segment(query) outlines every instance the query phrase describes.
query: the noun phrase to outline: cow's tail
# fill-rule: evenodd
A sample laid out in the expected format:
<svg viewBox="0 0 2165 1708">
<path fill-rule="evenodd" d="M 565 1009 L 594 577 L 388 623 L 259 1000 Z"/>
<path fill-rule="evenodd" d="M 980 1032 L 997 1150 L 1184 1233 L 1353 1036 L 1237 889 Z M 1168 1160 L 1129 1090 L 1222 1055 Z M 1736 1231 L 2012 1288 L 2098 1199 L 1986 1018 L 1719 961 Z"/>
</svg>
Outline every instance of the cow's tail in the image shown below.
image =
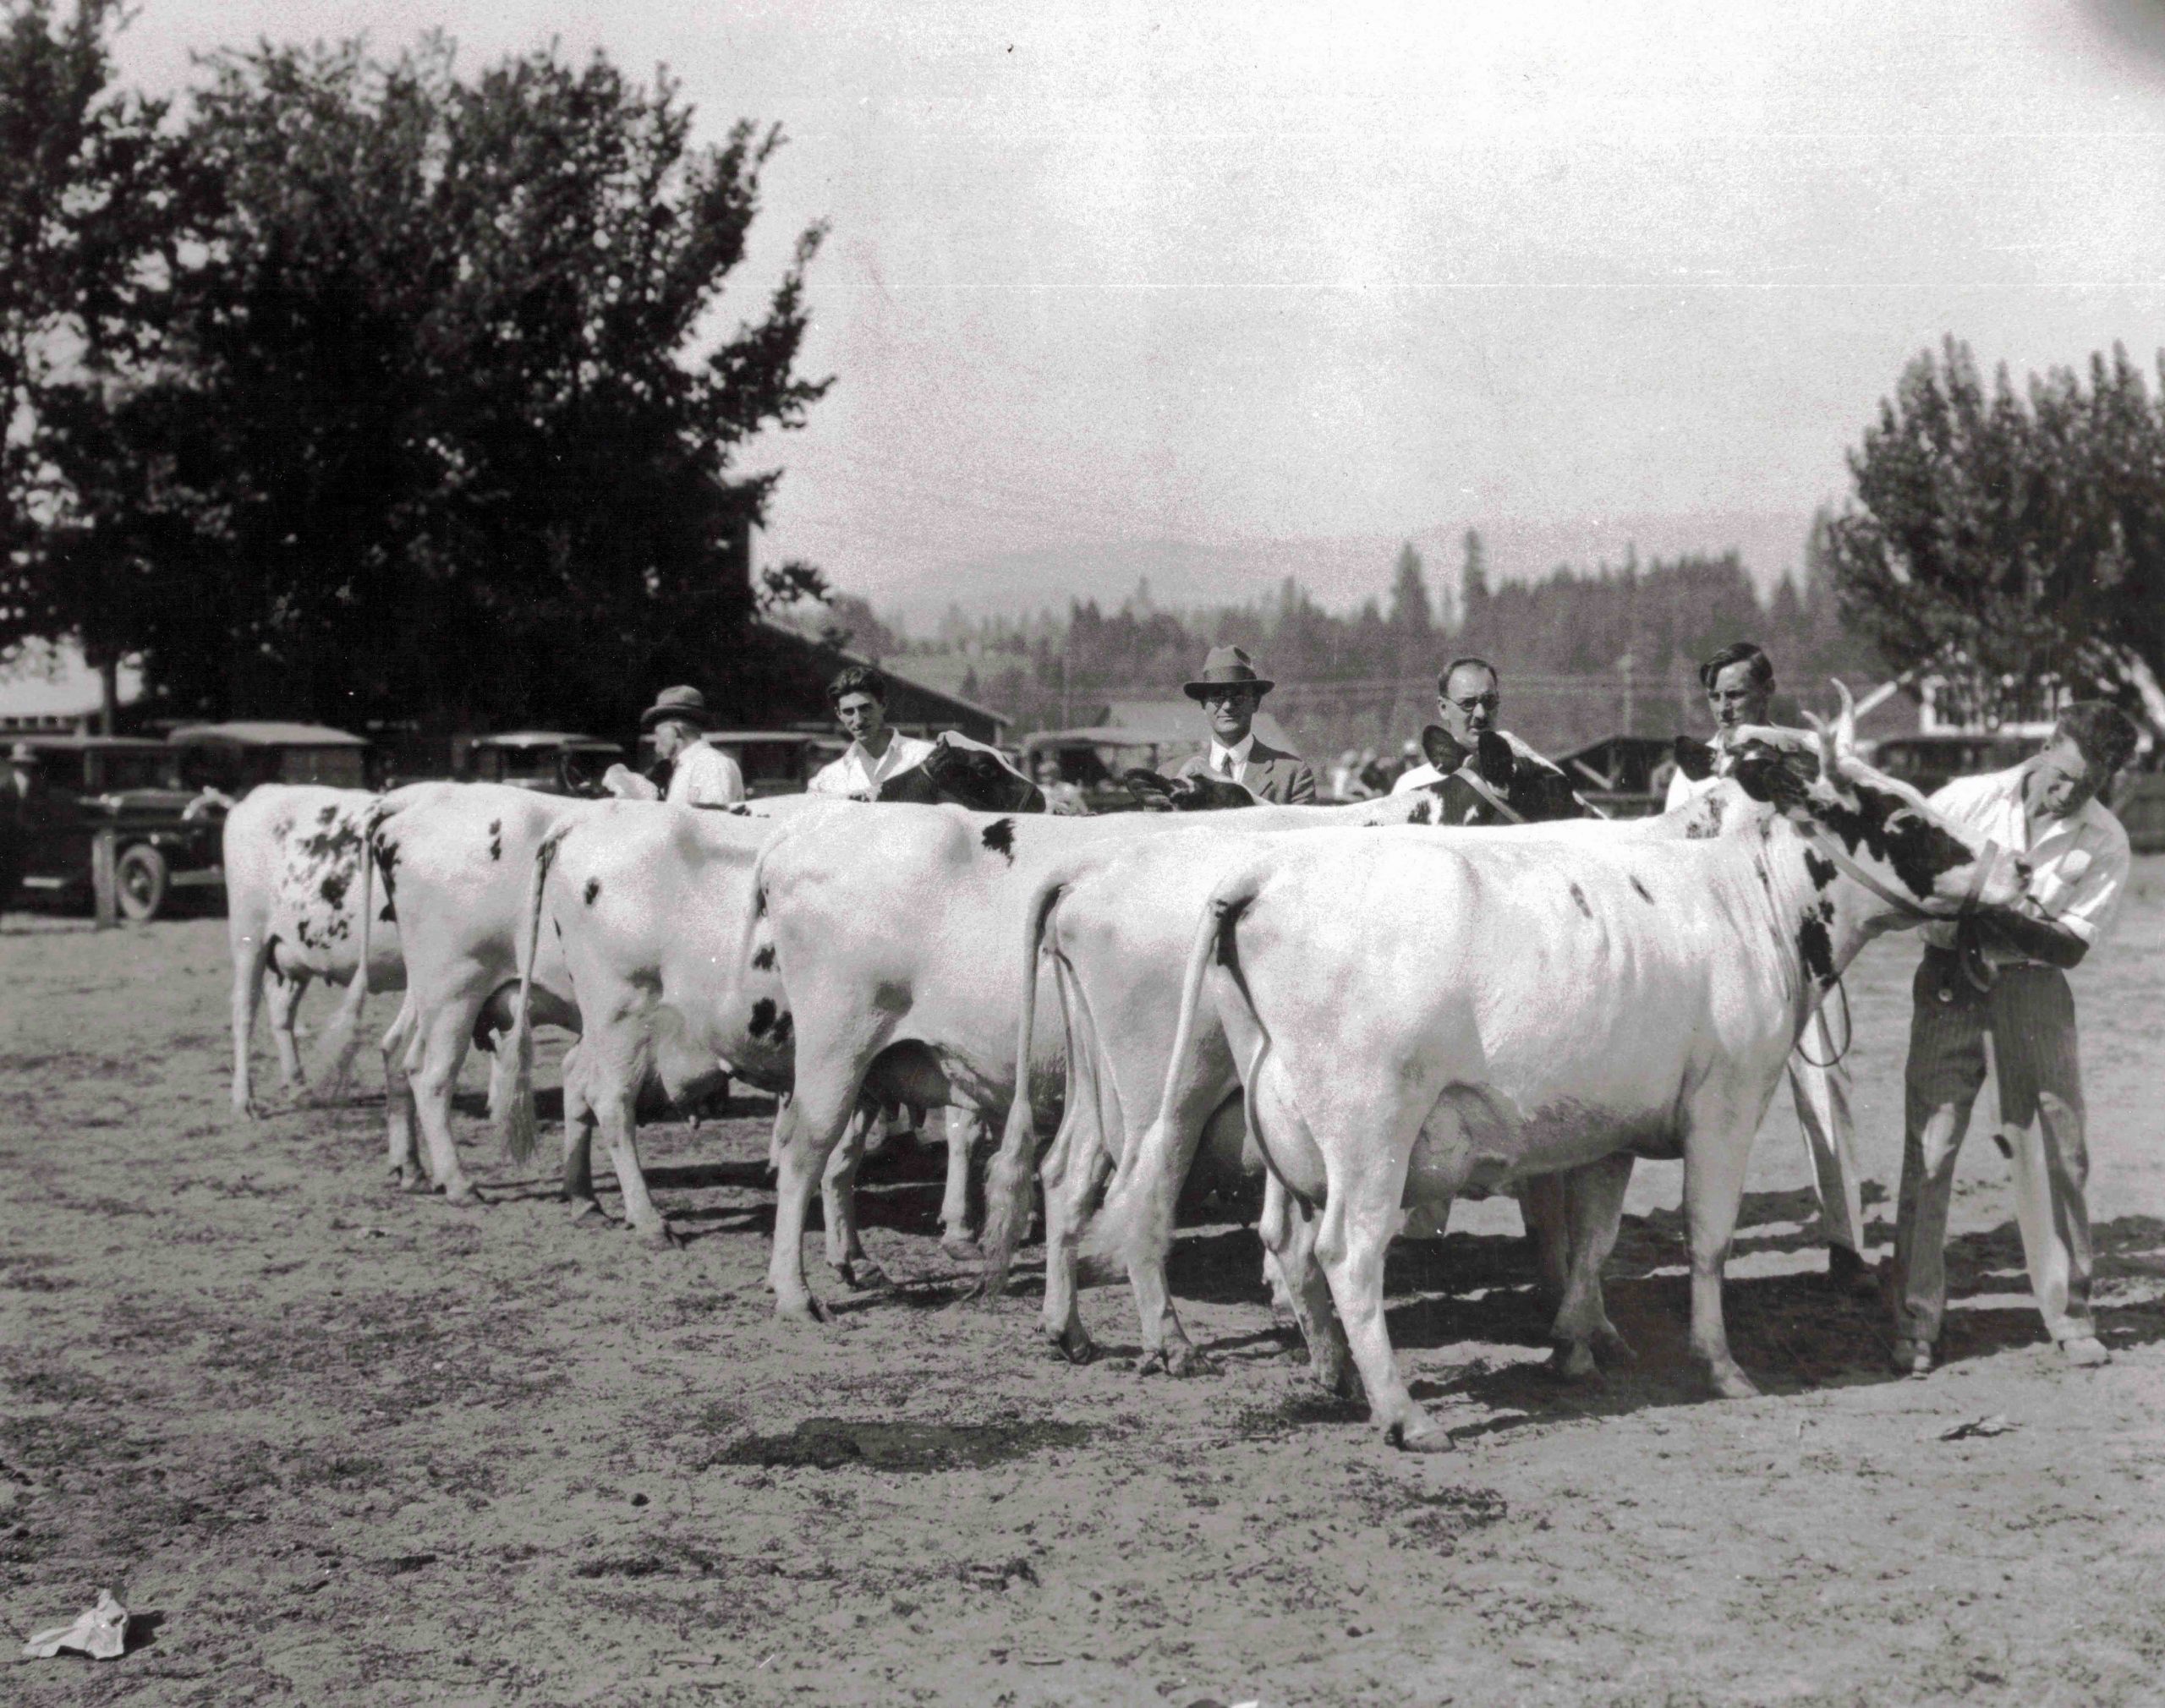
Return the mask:
<svg viewBox="0 0 2165 1708">
<path fill-rule="evenodd" d="M 1026 908 L 1022 961 L 1022 978 L 1013 1095 L 1002 1140 L 987 1174 L 985 1223 L 980 1244 L 985 1256 L 981 1284 L 985 1298 L 995 1300 L 1001 1294 L 1015 1251 L 1026 1235 L 1030 1219 L 1036 1158 L 1036 1134 L 1030 1093 L 1039 961 L 1044 930 L 1071 879 L 1059 873 L 1041 881 Z M 1068 1059 L 1072 1094 L 1076 1059 L 1072 1037 Z"/>
<path fill-rule="evenodd" d="M 315 1077 L 317 1101 L 328 1103 L 344 1095 L 359 1048 L 361 1016 L 369 991 L 372 920 L 375 910 L 371 894 L 374 873 L 374 836 L 385 814 L 381 802 L 375 802 L 363 816 L 358 887 L 358 964 L 345 995 L 317 1045 Z"/>
<path fill-rule="evenodd" d="M 515 1164 L 529 1162 L 537 1146 L 538 1130 L 533 1082 L 534 1052 L 532 992 L 548 879 L 562 840 L 574 825 L 567 822 L 550 831 L 537 846 L 523 923 L 523 942 L 519 957 L 520 981 L 508 1039 L 499 1042 L 498 1049 L 509 1065 L 506 1070 L 508 1089 L 496 1118 L 498 1131 L 505 1152 Z"/>
<path fill-rule="evenodd" d="M 1083 1247 L 1089 1256 L 1117 1261 L 1132 1268 L 1163 1252 L 1170 1244 L 1174 1209 L 1181 1184 L 1176 1166 L 1179 1137 L 1170 1119 L 1194 1070 L 1203 983 L 1214 958 L 1234 964 L 1234 931 L 1240 916 L 1253 903 L 1265 873 L 1258 868 L 1220 881 L 1205 906 L 1184 972 L 1177 1021 L 1156 1116 L 1139 1137 L 1128 1145 L 1099 1210 L 1083 1234 Z"/>
</svg>

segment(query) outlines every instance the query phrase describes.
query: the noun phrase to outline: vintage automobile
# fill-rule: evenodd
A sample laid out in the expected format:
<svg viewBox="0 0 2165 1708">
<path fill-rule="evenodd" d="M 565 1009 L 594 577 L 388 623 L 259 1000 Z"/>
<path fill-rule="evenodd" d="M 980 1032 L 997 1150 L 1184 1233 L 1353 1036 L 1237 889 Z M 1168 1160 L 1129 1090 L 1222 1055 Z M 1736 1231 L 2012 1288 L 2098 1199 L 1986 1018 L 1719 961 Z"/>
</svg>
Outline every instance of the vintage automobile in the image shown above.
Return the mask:
<svg viewBox="0 0 2165 1708">
<path fill-rule="evenodd" d="M 467 744 L 456 768 L 460 780 L 496 783 L 552 794 L 591 797 L 603 794 L 602 778 L 611 765 L 625 761 L 625 750 L 618 744 L 589 736 L 545 731 L 520 731 L 478 736 Z"/>
<path fill-rule="evenodd" d="M 2038 752 L 2045 744 L 2042 736 L 2000 732 L 1932 732 L 1890 736 L 1872 743 L 1862 756 L 1875 767 L 1929 795 L 1955 778 L 2001 770 L 2019 764 Z"/>
<path fill-rule="evenodd" d="M 260 783 L 311 784 L 344 788 L 366 788 L 368 743 L 362 738 L 326 725 L 285 721 L 235 721 L 177 727 L 167 738 L 179 758 L 181 780 L 190 787 L 214 789 L 235 802 Z"/>
<path fill-rule="evenodd" d="M 727 753 L 740 767 L 748 796 L 754 798 L 803 792 L 812 774 L 845 750 L 847 743 L 830 735 L 797 731 L 714 731 L 704 737 L 710 745 Z M 641 737 L 636 767 L 650 777 L 660 770 L 650 736 Z"/>
<path fill-rule="evenodd" d="M 101 830 L 114 833 L 116 909 L 127 920 L 145 921 L 156 917 L 178 892 L 221 888 L 223 798 L 183 785 L 177 753 L 164 742 L 119 737 L 41 735 L 8 742 L 0 777 L 6 791 L 0 809 L 0 906 L 13 899 L 18 884 L 24 895 L 79 907 L 93 900 L 93 848 Z"/>
</svg>

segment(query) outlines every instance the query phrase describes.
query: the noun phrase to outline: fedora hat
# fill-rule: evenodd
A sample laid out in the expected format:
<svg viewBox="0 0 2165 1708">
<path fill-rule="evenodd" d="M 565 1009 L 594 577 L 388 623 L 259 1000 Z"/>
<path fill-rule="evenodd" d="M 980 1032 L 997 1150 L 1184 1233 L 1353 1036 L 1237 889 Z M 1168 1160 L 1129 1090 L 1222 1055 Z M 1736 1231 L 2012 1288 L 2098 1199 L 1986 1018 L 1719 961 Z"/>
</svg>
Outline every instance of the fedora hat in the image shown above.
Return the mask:
<svg viewBox="0 0 2165 1708">
<path fill-rule="evenodd" d="M 1256 689 L 1258 698 L 1274 687 L 1274 682 L 1258 675 L 1247 652 L 1237 646 L 1221 646 L 1209 649 L 1200 676 L 1184 684 L 1183 691 L 1187 697 L 1200 701 L 1208 692 L 1228 687 L 1249 687 Z"/>
<path fill-rule="evenodd" d="M 667 687 L 659 692 L 655 703 L 640 714 L 640 729 L 649 731 L 664 720 L 679 720 L 693 725 L 704 731 L 712 727 L 712 719 L 702 692 L 690 685 Z"/>
</svg>

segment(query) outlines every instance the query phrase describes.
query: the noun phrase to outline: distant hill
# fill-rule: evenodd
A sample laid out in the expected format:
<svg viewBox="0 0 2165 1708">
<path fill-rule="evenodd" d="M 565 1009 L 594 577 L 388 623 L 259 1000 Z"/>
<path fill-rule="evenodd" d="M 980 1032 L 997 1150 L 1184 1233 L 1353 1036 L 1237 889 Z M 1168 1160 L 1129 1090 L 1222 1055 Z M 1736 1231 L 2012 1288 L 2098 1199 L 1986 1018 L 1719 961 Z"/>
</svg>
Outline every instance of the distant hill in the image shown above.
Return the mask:
<svg viewBox="0 0 2165 1708">
<path fill-rule="evenodd" d="M 928 637 L 952 603 L 973 616 L 1026 616 L 1044 607 L 1063 615 L 1071 599 L 1095 599 L 1103 609 L 1116 607 L 1146 578 L 1154 605 L 1175 611 L 1243 605 L 1274 595 L 1286 576 L 1295 577 L 1325 610 L 1351 613 L 1367 598 L 1386 599 L 1398 547 L 1409 537 L 1424 557 L 1430 589 L 1455 596 L 1463 523 L 1437 524 L 1402 534 L 1219 543 L 1165 539 L 1046 546 L 962 562 L 942 572 L 937 584 L 893 594 L 864 589 L 883 617 L 902 624 L 913 637 Z M 1589 572 L 1603 561 L 1620 564 L 1633 548 L 1641 560 L 1737 550 L 1762 594 L 1800 566 L 1811 517 L 1805 512 L 1740 511 L 1595 517 L 1557 523 L 1484 519 L 1473 523 L 1483 536 L 1491 584 L 1544 578 L 1560 563 Z"/>
</svg>

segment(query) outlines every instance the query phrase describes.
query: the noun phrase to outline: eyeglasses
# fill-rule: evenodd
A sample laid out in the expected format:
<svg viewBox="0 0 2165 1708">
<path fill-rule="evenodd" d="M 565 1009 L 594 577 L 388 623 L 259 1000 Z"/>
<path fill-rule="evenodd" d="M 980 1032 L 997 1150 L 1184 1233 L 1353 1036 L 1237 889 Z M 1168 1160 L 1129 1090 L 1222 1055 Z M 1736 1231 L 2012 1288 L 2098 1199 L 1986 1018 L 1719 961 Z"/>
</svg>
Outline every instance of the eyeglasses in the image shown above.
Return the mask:
<svg viewBox="0 0 2165 1708">
<path fill-rule="evenodd" d="M 1207 692 L 1198 697 L 1201 703 L 1206 706 L 1240 704 L 1247 702 L 1252 695 L 1252 690 L 1246 688 L 1231 688 Z"/>
<path fill-rule="evenodd" d="M 1469 714 L 1477 709 L 1497 710 L 1500 705 L 1500 697 L 1499 693 L 1493 692 L 1483 695 L 1449 703 L 1454 704 L 1461 710 Z"/>
</svg>

